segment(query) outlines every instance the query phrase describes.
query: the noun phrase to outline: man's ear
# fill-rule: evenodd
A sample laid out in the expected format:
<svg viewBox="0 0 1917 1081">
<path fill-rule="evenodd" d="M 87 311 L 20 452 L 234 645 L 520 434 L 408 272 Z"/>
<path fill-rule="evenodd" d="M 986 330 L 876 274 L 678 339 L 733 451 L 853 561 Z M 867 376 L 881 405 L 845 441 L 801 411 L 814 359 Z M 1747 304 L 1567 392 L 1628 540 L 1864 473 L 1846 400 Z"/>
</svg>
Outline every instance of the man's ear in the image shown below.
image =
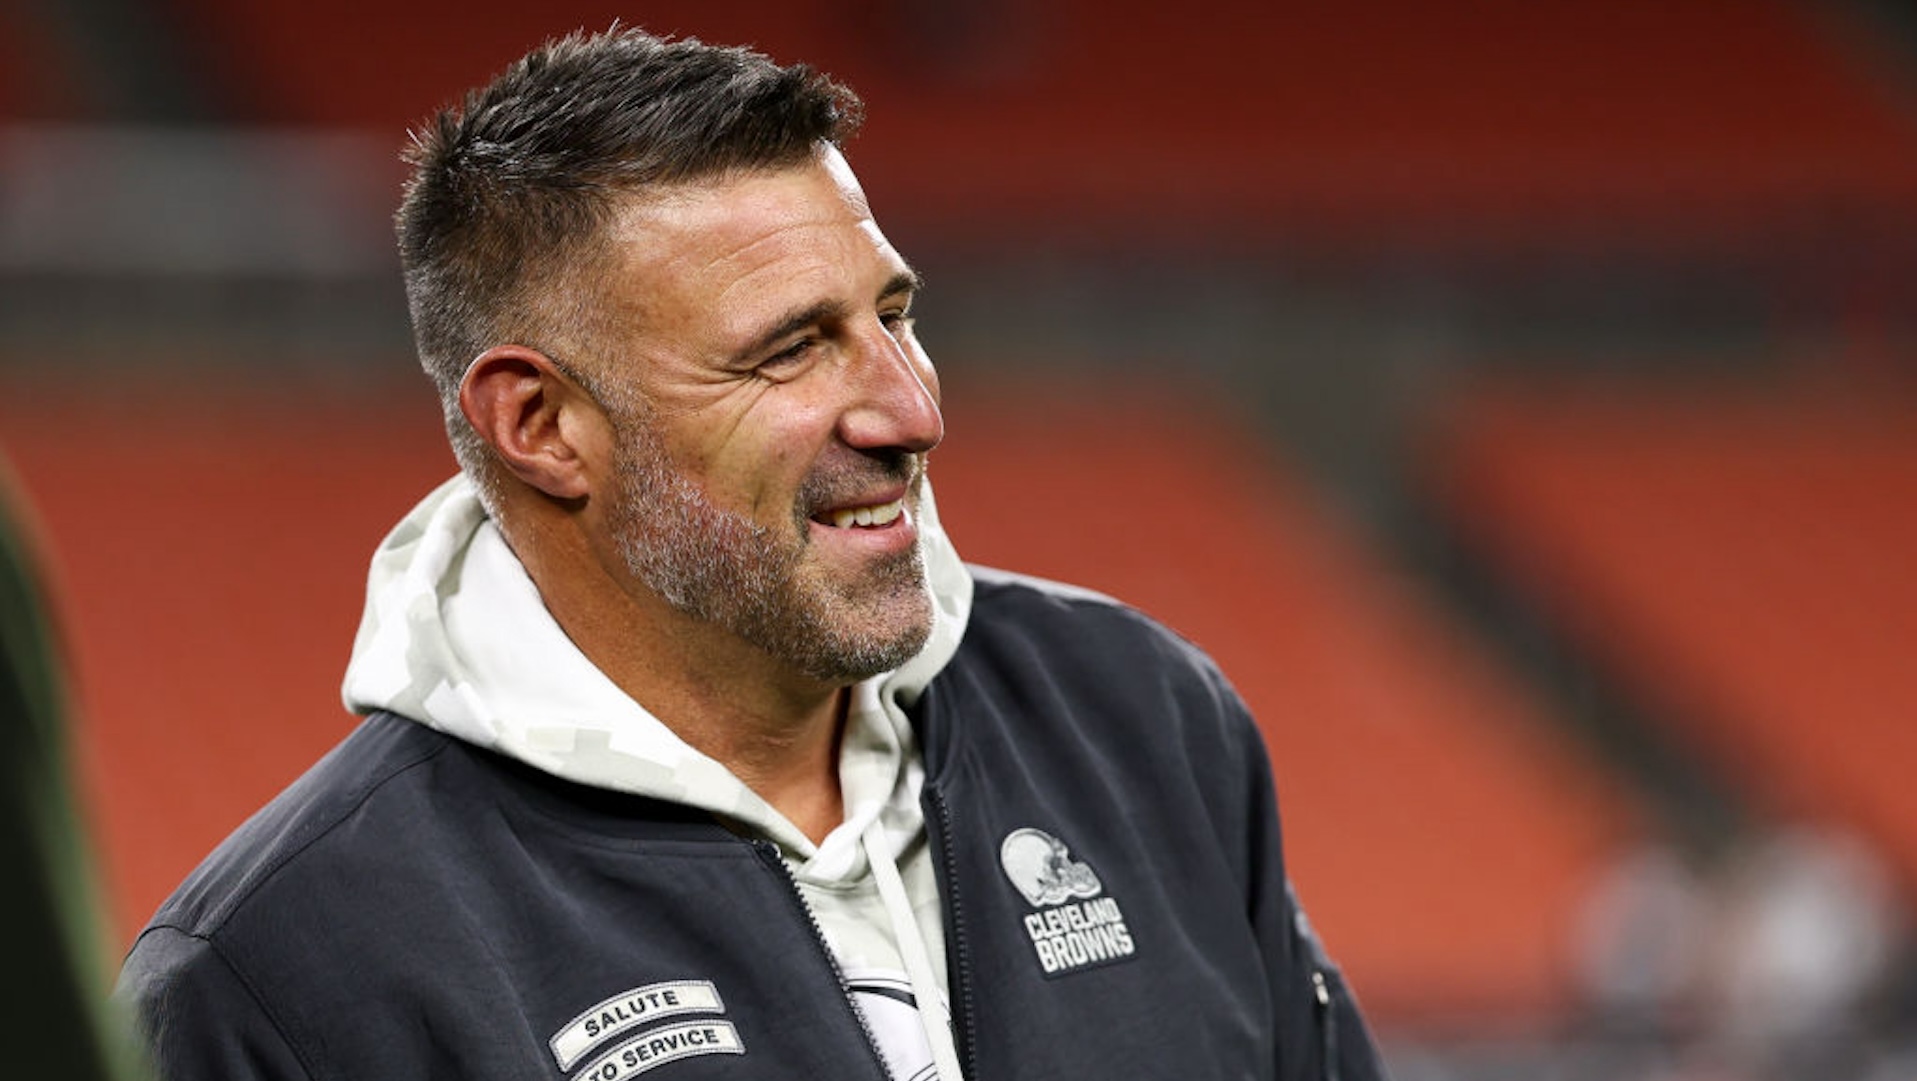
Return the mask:
<svg viewBox="0 0 1917 1081">
<path fill-rule="evenodd" d="M 542 352 L 523 346 L 503 345 L 489 349 L 473 361 L 462 379 L 459 402 L 466 419 L 495 451 L 502 465 L 520 480 L 556 499 L 578 499 L 592 491 L 593 444 L 601 437 L 605 418 L 594 399 Z"/>
</svg>

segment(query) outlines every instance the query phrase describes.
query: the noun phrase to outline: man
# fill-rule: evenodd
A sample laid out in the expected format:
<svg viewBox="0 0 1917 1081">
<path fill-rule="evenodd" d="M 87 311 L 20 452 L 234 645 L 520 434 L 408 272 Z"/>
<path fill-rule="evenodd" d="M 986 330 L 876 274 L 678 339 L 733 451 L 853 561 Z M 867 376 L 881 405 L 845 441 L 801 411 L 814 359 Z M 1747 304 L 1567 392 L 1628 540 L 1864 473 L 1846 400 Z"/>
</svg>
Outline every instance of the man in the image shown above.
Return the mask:
<svg viewBox="0 0 1917 1081">
<path fill-rule="evenodd" d="M 1284 874 L 1268 766 L 1255 728 L 1220 674 L 1188 644 L 1109 599 L 961 565 L 939 527 L 924 462 L 943 434 L 936 379 L 909 316 L 918 278 L 879 230 L 840 149 L 859 117 L 853 95 L 804 67 L 780 69 L 756 54 L 617 31 L 540 48 L 417 137 L 399 228 L 416 335 L 463 470 L 407 516 L 378 551 L 344 693 L 365 724 L 216 852 L 160 911 L 127 960 L 121 992 L 139 1005 L 159 1066 L 173 1078 L 632 1078 L 1042 1078 L 1377 1077 L 1363 1022 L 1298 910 Z"/>
</svg>

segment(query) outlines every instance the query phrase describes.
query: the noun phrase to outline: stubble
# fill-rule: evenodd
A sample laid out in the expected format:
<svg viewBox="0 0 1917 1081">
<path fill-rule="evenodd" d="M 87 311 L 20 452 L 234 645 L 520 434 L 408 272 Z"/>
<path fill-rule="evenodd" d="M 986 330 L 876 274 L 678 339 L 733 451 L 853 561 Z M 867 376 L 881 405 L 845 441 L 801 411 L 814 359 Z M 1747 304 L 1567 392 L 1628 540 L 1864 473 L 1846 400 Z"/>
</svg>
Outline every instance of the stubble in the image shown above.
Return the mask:
<svg viewBox="0 0 1917 1081">
<path fill-rule="evenodd" d="M 703 487 L 674 468 L 644 417 L 615 416 L 617 492 L 608 519 L 629 571 L 675 609 L 725 629 L 822 682 L 847 685 L 895 668 L 916 654 L 930 635 L 933 606 L 926 580 L 922 544 L 872 562 L 854 579 L 808 557 L 810 515 L 879 479 L 908 484 L 915 513 L 923 460 L 908 453 L 871 455 L 849 450 L 808 475 L 797 494 L 789 523 L 774 528 L 715 504 Z"/>
</svg>

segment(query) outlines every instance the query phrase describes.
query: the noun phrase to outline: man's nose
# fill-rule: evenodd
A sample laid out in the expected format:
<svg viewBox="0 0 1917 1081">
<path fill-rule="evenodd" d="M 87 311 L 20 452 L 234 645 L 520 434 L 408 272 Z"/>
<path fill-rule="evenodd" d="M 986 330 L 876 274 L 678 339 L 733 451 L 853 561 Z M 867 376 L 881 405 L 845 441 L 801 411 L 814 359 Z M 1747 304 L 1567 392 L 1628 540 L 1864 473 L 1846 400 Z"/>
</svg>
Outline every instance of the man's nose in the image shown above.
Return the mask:
<svg viewBox="0 0 1917 1081">
<path fill-rule="evenodd" d="M 923 351 L 911 339 L 900 340 L 876 322 L 859 336 L 849 380 L 856 392 L 840 420 L 840 436 L 847 445 L 861 449 L 892 447 L 924 454 L 943 439 L 943 421 L 939 406 L 936 375 Z"/>
</svg>

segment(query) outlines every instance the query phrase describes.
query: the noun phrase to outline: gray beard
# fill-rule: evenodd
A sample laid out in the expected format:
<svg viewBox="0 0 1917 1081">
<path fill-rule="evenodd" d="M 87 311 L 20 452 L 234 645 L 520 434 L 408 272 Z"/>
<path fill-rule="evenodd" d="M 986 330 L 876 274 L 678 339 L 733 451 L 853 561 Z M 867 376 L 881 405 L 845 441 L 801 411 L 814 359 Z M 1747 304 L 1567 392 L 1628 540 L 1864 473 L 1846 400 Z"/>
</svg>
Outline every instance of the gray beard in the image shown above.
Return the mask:
<svg viewBox="0 0 1917 1081">
<path fill-rule="evenodd" d="M 821 682 L 845 686 L 898 667 L 921 650 L 931 631 L 933 604 L 927 583 L 921 543 L 880 563 L 857 583 L 822 582 L 805 562 L 810 510 L 830 504 L 832 492 L 881 471 L 890 479 L 910 478 L 913 492 L 919 488 L 914 458 L 902 454 L 893 462 L 865 459 L 808 476 L 795 501 L 790 534 L 714 505 L 701 487 L 674 471 L 643 422 L 615 421 L 617 490 L 608 518 L 627 568 L 674 609 L 727 630 Z"/>
</svg>

